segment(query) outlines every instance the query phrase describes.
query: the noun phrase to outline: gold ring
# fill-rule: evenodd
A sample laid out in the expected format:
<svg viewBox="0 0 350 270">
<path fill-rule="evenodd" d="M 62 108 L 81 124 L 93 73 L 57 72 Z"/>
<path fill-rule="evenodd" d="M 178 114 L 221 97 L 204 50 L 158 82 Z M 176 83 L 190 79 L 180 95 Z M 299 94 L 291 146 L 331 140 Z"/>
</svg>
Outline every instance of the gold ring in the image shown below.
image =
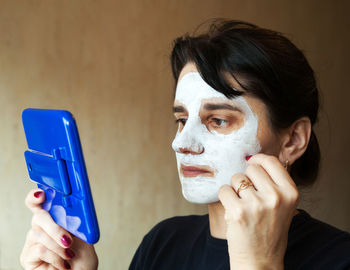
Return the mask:
<svg viewBox="0 0 350 270">
<path fill-rule="evenodd" d="M 250 187 L 251 186 L 255 187 L 254 186 L 253 183 L 251 181 L 244 179 L 240 182 L 240 184 L 236 192 L 239 197 L 239 192 L 242 190 L 244 190 Z"/>
</svg>

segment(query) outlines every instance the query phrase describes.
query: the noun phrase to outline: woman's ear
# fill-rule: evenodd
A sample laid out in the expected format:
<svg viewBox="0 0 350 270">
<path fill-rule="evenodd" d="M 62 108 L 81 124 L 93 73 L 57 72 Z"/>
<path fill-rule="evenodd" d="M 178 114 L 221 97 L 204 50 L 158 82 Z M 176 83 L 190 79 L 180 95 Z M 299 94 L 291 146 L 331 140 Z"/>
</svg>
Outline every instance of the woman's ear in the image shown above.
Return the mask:
<svg viewBox="0 0 350 270">
<path fill-rule="evenodd" d="M 311 123 L 309 117 L 302 117 L 295 121 L 286 131 L 282 137 L 280 150 L 279 159 L 284 163 L 288 162 L 289 165 L 293 164 L 296 160 L 302 156 L 306 150 L 308 145 L 311 133 Z"/>
</svg>

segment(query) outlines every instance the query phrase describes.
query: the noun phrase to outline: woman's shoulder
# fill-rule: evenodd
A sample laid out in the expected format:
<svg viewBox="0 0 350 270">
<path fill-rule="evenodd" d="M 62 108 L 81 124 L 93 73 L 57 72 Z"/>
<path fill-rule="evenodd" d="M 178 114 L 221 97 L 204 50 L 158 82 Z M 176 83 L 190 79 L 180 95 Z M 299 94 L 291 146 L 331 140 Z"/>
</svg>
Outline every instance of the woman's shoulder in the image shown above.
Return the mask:
<svg viewBox="0 0 350 270">
<path fill-rule="evenodd" d="M 286 269 L 349 269 L 345 267 L 350 267 L 350 233 L 313 217 L 304 210 L 299 209 L 299 214 L 294 217 L 291 224 L 288 237 L 287 253 L 285 258 L 288 265 L 292 267 Z"/>
<path fill-rule="evenodd" d="M 305 236 L 306 238 L 313 237 L 317 237 L 318 241 L 323 241 L 336 238 L 335 237 L 344 239 L 345 242 L 350 241 L 350 233 L 318 219 L 311 216 L 309 213 L 302 209 L 298 209 L 299 213 L 293 218 L 290 229 L 290 234 L 294 234 L 304 238 Z"/>
</svg>

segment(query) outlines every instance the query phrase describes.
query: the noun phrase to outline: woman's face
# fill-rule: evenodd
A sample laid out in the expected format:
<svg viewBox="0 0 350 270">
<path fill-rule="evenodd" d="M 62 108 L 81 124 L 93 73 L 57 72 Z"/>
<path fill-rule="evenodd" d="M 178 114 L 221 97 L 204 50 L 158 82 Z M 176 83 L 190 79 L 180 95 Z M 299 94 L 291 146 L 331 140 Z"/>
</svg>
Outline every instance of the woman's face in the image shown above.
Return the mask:
<svg viewBox="0 0 350 270">
<path fill-rule="evenodd" d="M 257 99 L 244 95 L 231 99 L 226 98 L 223 94 L 210 87 L 201 77 L 194 64 L 188 63 L 183 69 L 179 77 L 174 104 L 174 112 L 178 125 L 178 130 L 172 146 L 176 153 L 179 176 L 181 182 L 183 195 L 189 201 L 195 203 L 210 203 L 218 201 L 218 189 L 225 184 L 229 184 L 232 176 L 237 173 L 244 173 L 246 168 L 246 157 L 261 152 L 278 155 L 279 149 L 278 137 L 274 134 L 269 125 L 265 105 Z M 231 77 L 232 87 L 244 92 L 237 82 Z"/>
</svg>

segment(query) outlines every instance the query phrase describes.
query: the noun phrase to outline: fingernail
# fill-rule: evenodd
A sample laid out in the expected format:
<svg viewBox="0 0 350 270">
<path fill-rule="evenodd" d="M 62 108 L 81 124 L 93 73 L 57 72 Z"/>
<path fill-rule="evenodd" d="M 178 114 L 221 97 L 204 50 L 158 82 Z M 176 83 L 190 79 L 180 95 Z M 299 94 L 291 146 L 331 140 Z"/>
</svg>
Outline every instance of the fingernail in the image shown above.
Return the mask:
<svg viewBox="0 0 350 270">
<path fill-rule="evenodd" d="M 65 249 L 65 253 L 68 258 L 72 259 L 75 255 L 75 253 L 70 249 Z"/>
<path fill-rule="evenodd" d="M 70 246 L 71 242 L 72 244 L 72 241 L 67 235 L 63 235 L 61 239 L 61 241 L 63 244 L 63 245 L 67 247 Z"/>
<path fill-rule="evenodd" d="M 252 156 L 253 155 L 249 155 L 245 157 L 245 158 L 247 162 Z"/>
<path fill-rule="evenodd" d="M 37 198 L 39 198 L 42 194 L 44 192 L 40 191 L 38 191 L 34 193 L 34 197 Z"/>
<path fill-rule="evenodd" d="M 71 269 L 71 268 L 70 264 L 66 261 L 64 261 L 64 265 L 65 269 Z"/>
</svg>

